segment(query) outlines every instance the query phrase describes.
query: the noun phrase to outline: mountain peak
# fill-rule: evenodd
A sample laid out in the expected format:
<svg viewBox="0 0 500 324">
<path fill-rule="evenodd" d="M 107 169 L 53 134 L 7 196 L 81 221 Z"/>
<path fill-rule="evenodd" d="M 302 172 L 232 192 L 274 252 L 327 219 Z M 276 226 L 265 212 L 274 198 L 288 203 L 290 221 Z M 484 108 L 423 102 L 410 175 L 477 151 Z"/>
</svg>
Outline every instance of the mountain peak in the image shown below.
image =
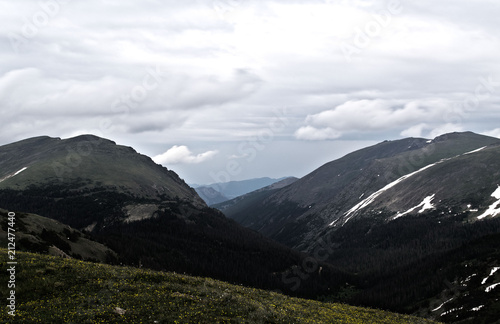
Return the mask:
<svg viewBox="0 0 500 324">
<path fill-rule="evenodd" d="M 475 133 L 470 131 L 467 131 L 463 132 L 456 132 L 448 133 L 438 136 L 433 139 L 433 142 L 440 142 L 454 140 L 464 140 L 468 139 L 473 140 L 473 139 L 477 140 L 480 139 L 484 140 L 490 138 L 490 139 L 494 139 L 496 138 L 492 137 Z"/>
<path fill-rule="evenodd" d="M 87 142 L 96 143 L 107 142 L 105 143 L 116 145 L 116 142 L 115 142 L 111 140 L 96 136 L 97 135 L 89 134 L 82 134 L 84 135 L 79 135 L 71 138 L 63 139 L 63 141 L 68 143 L 77 142 Z"/>
<path fill-rule="evenodd" d="M 119 145 L 113 141 L 93 135 L 87 134 L 67 139 L 53 138 L 47 136 L 35 137 L 0 147 L 0 180 L 0 189 L 23 190 L 31 186 L 43 188 L 50 186 L 64 186 L 71 190 L 91 190 L 113 188 L 119 192 L 150 199 L 157 199 L 161 197 L 172 199 L 187 199 L 198 205 L 205 205 L 193 189 L 188 186 L 176 173 L 155 163 L 151 158 L 136 152 L 133 148 Z"/>
</svg>

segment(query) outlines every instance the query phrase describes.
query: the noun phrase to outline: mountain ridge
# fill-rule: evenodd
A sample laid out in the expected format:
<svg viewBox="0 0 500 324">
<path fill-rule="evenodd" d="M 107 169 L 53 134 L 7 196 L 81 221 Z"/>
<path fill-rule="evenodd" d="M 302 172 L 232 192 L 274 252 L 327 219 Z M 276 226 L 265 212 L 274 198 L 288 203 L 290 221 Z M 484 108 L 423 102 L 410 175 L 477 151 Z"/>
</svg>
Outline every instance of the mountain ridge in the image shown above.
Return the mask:
<svg viewBox="0 0 500 324">
<path fill-rule="evenodd" d="M 163 193 L 172 198 L 176 197 L 189 199 L 200 205 L 205 205 L 195 192 L 174 172 L 153 162 L 151 158 L 137 153 L 133 148 L 119 145 L 112 141 L 92 135 L 82 135 L 67 139 L 53 138 L 45 136 L 32 138 L 2 146 L 0 146 L 0 179 L 4 179 L 0 184 L 0 188 L 23 189 L 31 185 L 66 185 L 70 182 L 78 182 L 79 178 L 85 177 L 88 183 L 76 183 L 82 188 L 89 188 L 97 185 L 114 187 L 125 193 L 151 198 L 156 198 Z M 27 169 L 15 176 L 9 176 L 22 169 Z M 118 176 L 122 172 L 127 174 L 127 178 Z M 99 183 L 101 179 L 108 179 L 106 183 Z"/>
<path fill-rule="evenodd" d="M 500 144 L 500 139 L 465 132 L 446 134 L 438 137 L 433 140 L 409 138 L 395 141 L 385 141 L 370 147 L 353 152 L 339 159 L 329 162 L 300 179 L 292 185 L 264 197 L 253 206 L 253 210 L 232 208 L 233 210 L 225 215 L 233 219 L 240 212 L 246 214 L 247 223 L 242 224 L 256 230 L 270 237 L 295 248 L 307 250 L 307 246 L 302 243 L 314 237 L 319 228 L 325 228 L 341 219 L 363 199 L 377 192 L 392 182 L 440 160 L 460 155 L 487 146 Z M 303 231 L 310 227 L 309 234 Z M 419 197 L 421 203 L 425 197 Z M 283 233 L 291 238 L 283 237 Z"/>
</svg>

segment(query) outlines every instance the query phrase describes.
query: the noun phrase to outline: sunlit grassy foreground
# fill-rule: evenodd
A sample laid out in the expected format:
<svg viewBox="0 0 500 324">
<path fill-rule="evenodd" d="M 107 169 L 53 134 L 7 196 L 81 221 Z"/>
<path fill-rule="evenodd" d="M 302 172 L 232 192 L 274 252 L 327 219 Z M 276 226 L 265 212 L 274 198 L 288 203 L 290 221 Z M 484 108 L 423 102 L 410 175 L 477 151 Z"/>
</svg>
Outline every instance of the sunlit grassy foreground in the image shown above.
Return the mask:
<svg viewBox="0 0 500 324">
<path fill-rule="evenodd" d="M 0 318 L 0 322 L 37 323 L 396 323 L 431 323 L 430 321 L 381 311 L 361 308 L 338 304 L 331 304 L 289 297 L 276 293 L 233 285 L 211 279 L 125 267 L 110 266 L 28 253 L 17 253 L 16 289 L 17 315 L 14 319 L 7 314 L 6 301 Z M 2 259 L 1 285 L 2 297 L 7 295 L 6 257 Z M 8 251 L 0 248 L 0 253 L 6 256 Z"/>
</svg>

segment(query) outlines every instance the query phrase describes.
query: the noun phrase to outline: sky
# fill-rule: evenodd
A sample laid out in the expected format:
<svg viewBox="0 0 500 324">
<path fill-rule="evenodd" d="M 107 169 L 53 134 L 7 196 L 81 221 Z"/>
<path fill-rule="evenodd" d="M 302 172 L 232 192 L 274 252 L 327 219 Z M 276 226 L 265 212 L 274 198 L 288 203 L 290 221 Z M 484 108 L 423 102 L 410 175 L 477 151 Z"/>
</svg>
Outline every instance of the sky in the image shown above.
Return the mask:
<svg viewBox="0 0 500 324">
<path fill-rule="evenodd" d="M 182 1 L 162 0 L 28 0 L 16 1 L 0 0 L 0 110 L 1 116 L 0 145 L 35 136 L 68 138 L 83 134 L 94 134 L 134 148 L 177 173 L 189 183 L 204 184 L 263 177 L 303 176 L 325 163 L 353 151 L 382 141 L 410 137 L 432 138 L 452 131 L 471 131 L 500 138 L 500 19 L 500 2 L 492 0 L 464 1 L 348 0 L 186 0 Z"/>
</svg>

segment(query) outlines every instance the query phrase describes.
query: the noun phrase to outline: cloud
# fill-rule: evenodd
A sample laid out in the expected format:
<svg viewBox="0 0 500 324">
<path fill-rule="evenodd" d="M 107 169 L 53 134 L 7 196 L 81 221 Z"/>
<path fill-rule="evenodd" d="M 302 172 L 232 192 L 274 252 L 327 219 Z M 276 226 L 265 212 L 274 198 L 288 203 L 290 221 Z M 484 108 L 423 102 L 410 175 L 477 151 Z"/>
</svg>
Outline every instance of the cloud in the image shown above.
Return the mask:
<svg viewBox="0 0 500 324">
<path fill-rule="evenodd" d="M 429 134 L 428 138 L 434 138 L 441 135 L 448 133 L 455 132 L 460 132 L 464 131 L 464 129 L 463 125 L 457 124 L 447 123 L 449 124 L 444 124 L 437 127 L 433 129 L 429 132 Z"/>
<path fill-rule="evenodd" d="M 404 130 L 404 131 L 401 132 L 401 135 L 407 137 L 414 137 L 418 138 L 423 136 L 423 134 L 424 130 L 429 129 L 429 125 L 425 123 L 421 123 L 421 124 L 416 125 Z"/>
<path fill-rule="evenodd" d="M 396 100 L 375 99 L 373 100 L 350 100 L 332 109 L 326 110 L 316 114 L 308 115 L 305 120 L 306 125 L 295 132 L 295 138 L 300 139 L 322 140 L 327 139 L 338 138 L 347 133 L 397 130 L 407 126 L 408 129 L 399 132 L 405 135 L 420 136 L 423 130 L 428 127 L 425 123 L 434 123 L 444 120 L 444 113 L 449 109 L 450 103 L 446 100 L 438 100 L 434 99 L 426 100 L 418 100 L 408 101 L 400 99 Z M 421 123 L 415 127 L 415 123 Z"/>
<path fill-rule="evenodd" d="M 153 157 L 153 159 L 156 163 L 164 165 L 179 164 L 198 164 L 208 160 L 214 157 L 218 152 L 216 151 L 209 151 L 195 155 L 191 152 L 187 146 L 179 146 L 175 145 L 164 153 Z"/>
<path fill-rule="evenodd" d="M 325 128 L 317 128 L 310 126 L 306 126 L 298 129 L 295 133 L 295 137 L 300 140 L 326 140 L 339 138 L 342 134 L 329 127 Z"/>
<path fill-rule="evenodd" d="M 496 128 L 496 129 L 489 131 L 483 132 L 482 134 L 489 136 L 500 138 L 500 128 Z"/>
<path fill-rule="evenodd" d="M 283 117 L 287 120 L 272 141 L 288 140 L 297 145 L 333 145 L 320 141 L 345 139 L 368 140 L 388 139 L 400 136 L 426 136 L 448 130 L 464 129 L 479 132 L 494 132 L 500 116 L 500 71 L 497 54 L 500 50 L 498 15 L 499 4 L 491 0 L 480 0 L 480 4 L 459 0 L 451 4 L 426 0 L 402 3 L 403 13 L 391 17 L 376 36 L 363 43 L 358 36 L 377 21 L 374 17 L 388 6 L 388 0 L 343 0 L 195 1 L 119 0 L 57 1 L 61 7 L 45 22 L 33 20 L 45 15 L 47 1 L 30 0 L 16 1 L 0 0 L 1 7 L 9 14 L 4 17 L 0 31 L 0 106 L 3 126 L 0 130 L 0 143 L 7 143 L 32 136 L 44 135 L 63 137 L 90 131 L 154 155 L 178 143 L 206 152 L 227 142 L 244 141 L 256 137 L 276 119 L 271 110 L 284 107 L 290 112 Z M 491 95 L 472 110 L 468 105 L 482 79 L 493 79 L 488 84 Z M 349 64 L 339 46 L 344 42 L 354 46 L 357 40 L 360 51 Z M 239 155 L 230 151 L 206 163 L 226 163 L 222 156 Z M 21 40 L 16 53 L 11 45 L 12 34 Z M 185 164 L 178 167 L 195 172 L 196 166 Z M 297 140 L 314 140 L 318 143 L 297 143 Z M 264 149 L 259 156 L 271 154 Z M 318 155 L 328 151 L 318 149 Z"/>
</svg>

